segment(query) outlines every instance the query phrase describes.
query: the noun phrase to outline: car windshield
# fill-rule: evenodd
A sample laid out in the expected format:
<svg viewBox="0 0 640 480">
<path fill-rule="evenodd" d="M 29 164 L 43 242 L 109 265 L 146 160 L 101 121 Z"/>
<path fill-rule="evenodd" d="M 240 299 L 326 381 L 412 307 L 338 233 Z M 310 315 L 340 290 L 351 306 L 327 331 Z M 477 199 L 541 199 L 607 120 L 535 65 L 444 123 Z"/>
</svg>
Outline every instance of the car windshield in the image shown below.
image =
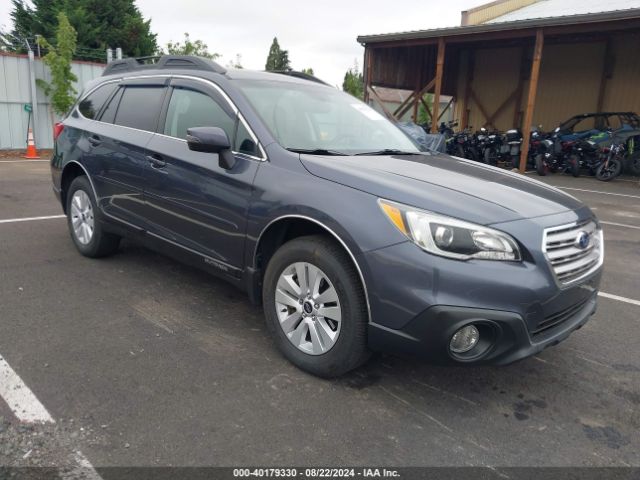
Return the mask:
<svg viewBox="0 0 640 480">
<path fill-rule="evenodd" d="M 330 87 L 320 85 L 285 81 L 239 80 L 238 86 L 281 146 L 290 150 L 321 154 L 350 155 L 369 153 L 420 153 L 414 143 L 396 126 L 370 107 L 353 97 Z"/>
</svg>

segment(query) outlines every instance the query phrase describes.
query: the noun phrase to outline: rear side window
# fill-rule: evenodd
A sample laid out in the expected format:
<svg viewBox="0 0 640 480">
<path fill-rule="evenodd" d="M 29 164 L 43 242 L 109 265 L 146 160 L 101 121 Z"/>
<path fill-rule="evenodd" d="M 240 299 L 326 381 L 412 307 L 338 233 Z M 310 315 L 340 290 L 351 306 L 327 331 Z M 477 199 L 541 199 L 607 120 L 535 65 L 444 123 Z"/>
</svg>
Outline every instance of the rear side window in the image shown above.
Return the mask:
<svg viewBox="0 0 640 480">
<path fill-rule="evenodd" d="M 114 124 L 152 132 L 155 131 L 162 104 L 165 89 L 161 86 L 127 86 L 124 90 L 116 114 Z"/>
<path fill-rule="evenodd" d="M 101 115 L 99 120 L 106 123 L 114 123 L 115 117 L 116 112 L 124 89 L 120 88 L 110 101 L 103 111 Z"/>
<path fill-rule="evenodd" d="M 99 87 L 90 94 L 79 103 L 79 109 L 83 116 L 89 119 L 95 119 L 105 103 L 115 90 L 117 87 L 117 83 L 112 83 L 110 84 L 106 84 Z"/>
<path fill-rule="evenodd" d="M 175 87 L 168 107 L 164 131 L 164 135 L 185 139 L 188 128 L 206 126 L 222 128 L 227 134 L 230 140 L 234 137 L 235 118 L 230 115 L 210 96 L 193 90 Z"/>
</svg>

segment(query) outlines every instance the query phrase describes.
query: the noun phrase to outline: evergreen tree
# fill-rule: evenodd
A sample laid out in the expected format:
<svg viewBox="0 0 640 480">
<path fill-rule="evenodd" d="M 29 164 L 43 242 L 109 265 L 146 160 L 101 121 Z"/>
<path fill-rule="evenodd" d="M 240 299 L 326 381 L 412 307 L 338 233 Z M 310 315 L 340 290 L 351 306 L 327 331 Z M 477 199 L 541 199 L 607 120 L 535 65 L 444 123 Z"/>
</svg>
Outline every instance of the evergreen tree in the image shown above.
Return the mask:
<svg viewBox="0 0 640 480">
<path fill-rule="evenodd" d="M 146 56 L 155 54 L 157 50 L 156 35 L 150 31 L 150 20 L 145 20 L 136 6 L 134 0 L 29 0 L 12 0 L 13 6 L 11 13 L 13 23 L 12 38 L 29 39 L 40 36 L 50 42 L 55 38 L 58 23 L 57 17 L 60 12 L 64 13 L 77 33 L 77 58 L 104 59 L 106 49 L 121 47 L 125 56 Z M 14 41 L 8 48 L 19 51 L 25 48 Z"/>
<path fill-rule="evenodd" d="M 265 70 L 270 71 L 280 71 L 287 70 L 291 69 L 287 50 L 282 50 L 278 42 L 277 37 L 274 37 L 272 44 L 270 48 L 268 56 L 265 67 Z"/>
<path fill-rule="evenodd" d="M 343 91 L 347 92 L 353 96 L 362 100 L 364 97 L 364 83 L 363 74 L 359 70 L 357 61 L 352 69 L 351 67 L 345 74 L 343 85 Z"/>
</svg>

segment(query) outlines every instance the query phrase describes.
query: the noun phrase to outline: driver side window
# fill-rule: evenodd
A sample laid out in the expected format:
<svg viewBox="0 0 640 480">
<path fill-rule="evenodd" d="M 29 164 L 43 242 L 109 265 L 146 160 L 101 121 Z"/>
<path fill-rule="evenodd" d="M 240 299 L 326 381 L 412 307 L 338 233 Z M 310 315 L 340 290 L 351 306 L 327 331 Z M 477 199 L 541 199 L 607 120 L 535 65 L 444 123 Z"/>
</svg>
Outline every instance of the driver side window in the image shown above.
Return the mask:
<svg viewBox="0 0 640 480">
<path fill-rule="evenodd" d="M 231 141 L 234 137 L 235 119 L 231 116 L 210 96 L 194 90 L 178 87 L 174 87 L 169 104 L 163 133 L 168 136 L 185 139 L 188 128 L 206 126 L 223 128 Z"/>
</svg>

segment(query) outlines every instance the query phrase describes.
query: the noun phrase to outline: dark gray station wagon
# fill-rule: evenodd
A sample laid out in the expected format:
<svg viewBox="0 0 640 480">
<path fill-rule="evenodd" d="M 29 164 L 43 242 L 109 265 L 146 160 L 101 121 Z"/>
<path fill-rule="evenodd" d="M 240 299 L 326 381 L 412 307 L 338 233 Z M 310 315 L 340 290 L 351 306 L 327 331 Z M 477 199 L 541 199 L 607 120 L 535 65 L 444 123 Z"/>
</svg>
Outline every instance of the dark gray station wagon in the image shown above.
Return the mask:
<svg viewBox="0 0 640 480">
<path fill-rule="evenodd" d="M 251 301 L 263 304 L 267 324 L 280 351 L 298 367 L 321 376 L 337 376 L 362 364 L 373 350 L 415 354 L 435 362 L 455 364 L 511 363 L 558 343 L 585 323 L 595 310 L 603 260 L 603 231 L 591 210 L 571 196 L 524 176 L 442 154 L 422 152 L 394 125 L 362 102 L 304 75 L 226 70 L 213 62 L 195 57 L 164 56 L 149 66 L 132 59 L 110 63 L 102 77 L 90 83 L 68 116 L 55 127 L 56 147 L 52 162 L 53 188 L 67 216 L 72 239 L 81 254 L 95 258 L 116 252 L 121 237 L 128 237 L 222 277 L 246 291 Z"/>
</svg>

